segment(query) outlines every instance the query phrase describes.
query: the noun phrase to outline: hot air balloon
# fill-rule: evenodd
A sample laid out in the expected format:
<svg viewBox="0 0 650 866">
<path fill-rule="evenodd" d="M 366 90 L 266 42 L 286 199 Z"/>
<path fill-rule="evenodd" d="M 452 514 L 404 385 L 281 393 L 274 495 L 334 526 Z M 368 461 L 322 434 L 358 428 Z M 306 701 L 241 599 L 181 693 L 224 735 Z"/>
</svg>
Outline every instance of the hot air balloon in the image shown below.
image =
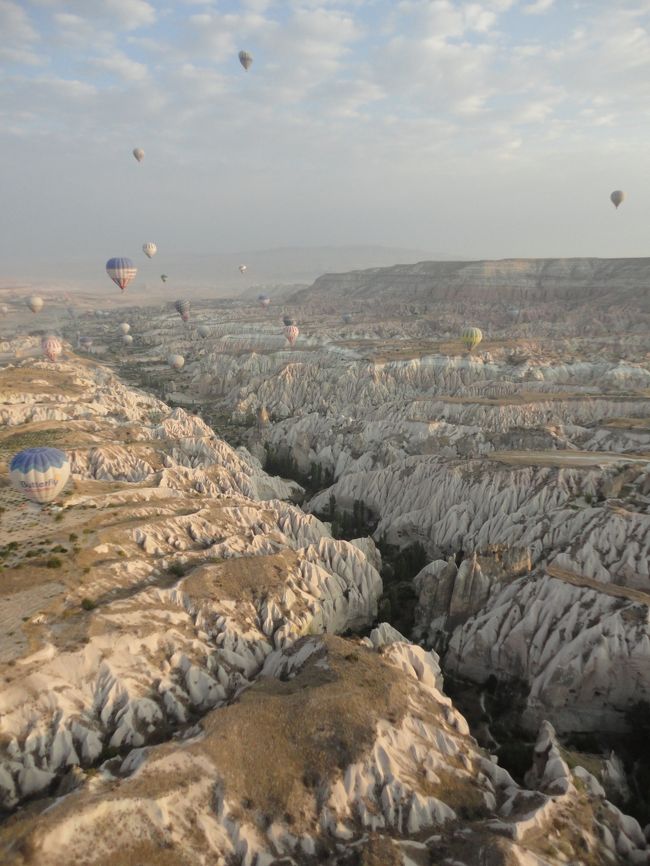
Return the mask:
<svg viewBox="0 0 650 866">
<path fill-rule="evenodd" d="M 137 269 L 131 259 L 120 257 L 116 257 L 108 260 L 106 264 L 106 271 L 109 276 L 120 288 L 122 292 L 135 277 L 137 273 Z"/>
<path fill-rule="evenodd" d="M 346 325 L 351 323 L 353 318 L 351 313 L 344 313 L 342 317 L 343 321 Z"/>
<path fill-rule="evenodd" d="M 241 64 L 245 70 L 249 69 L 253 62 L 253 58 L 247 51 L 241 50 L 238 55 Z"/>
<path fill-rule="evenodd" d="M 142 250 L 148 258 L 152 258 L 157 252 L 157 248 L 156 244 L 152 242 L 147 243 L 143 244 Z"/>
<path fill-rule="evenodd" d="M 289 316 L 284 314 L 283 319 L 283 323 L 285 327 L 288 327 L 295 324 L 295 320 Z"/>
<path fill-rule="evenodd" d="M 257 420 L 259 428 L 264 428 L 268 426 L 270 422 L 269 414 L 265 406 L 261 406 L 257 414 Z"/>
<path fill-rule="evenodd" d="M 295 325 L 291 325 L 285 328 L 285 336 L 289 344 L 292 348 L 295 344 L 299 335 L 299 328 Z"/>
<path fill-rule="evenodd" d="M 470 352 L 482 341 L 483 336 L 481 330 L 475 327 L 470 327 L 463 330 L 461 337 L 462 342 Z"/>
<path fill-rule="evenodd" d="M 610 198 L 616 209 L 618 209 L 619 205 L 624 201 L 625 197 L 625 193 L 620 190 L 616 190 L 611 193 Z"/>
<path fill-rule="evenodd" d="M 126 346 L 131 346 L 133 343 L 133 337 L 129 334 L 124 334 L 121 339 L 122 339 L 122 343 Z"/>
<path fill-rule="evenodd" d="M 91 337 L 86 336 L 82 336 L 79 341 L 80 345 L 84 350 L 88 350 L 92 347 L 93 341 Z"/>
<path fill-rule="evenodd" d="M 144 158 L 145 154 L 144 150 L 141 148 L 137 147 L 133 149 L 133 155 L 138 162 L 142 162 Z"/>
<path fill-rule="evenodd" d="M 0 305 L 0 314 L 4 316 L 8 314 L 9 312 L 9 308 L 7 305 L 3 304 L 4 305 Z"/>
<path fill-rule="evenodd" d="M 124 335 L 128 334 L 130 330 L 130 326 L 128 323 L 124 322 L 119 324 L 119 328 L 120 334 Z"/>
<path fill-rule="evenodd" d="M 160 277 L 161 281 L 164 283 L 167 281 L 168 277 L 166 274 L 162 274 Z"/>
<path fill-rule="evenodd" d="M 244 264 L 240 264 L 238 268 L 241 274 L 242 272 L 242 274 L 247 270 L 247 266 Z"/>
<path fill-rule="evenodd" d="M 189 321 L 189 315 L 191 306 L 191 302 L 186 299 L 180 299 L 175 302 L 174 306 L 184 322 Z"/>
<path fill-rule="evenodd" d="M 62 345 L 59 339 L 55 336 L 44 336 L 41 341 L 41 346 L 43 353 L 48 360 L 55 363 L 62 351 Z"/>
<path fill-rule="evenodd" d="M 265 294 L 261 294 L 259 295 L 258 296 L 258 301 L 263 308 L 267 308 L 270 304 L 271 300 L 269 296 Z"/>
<path fill-rule="evenodd" d="M 184 367 L 185 360 L 183 356 L 177 354 L 173 354 L 168 356 L 167 362 L 170 367 L 175 370 L 180 370 Z"/>
<path fill-rule="evenodd" d="M 210 329 L 205 325 L 200 325 L 197 330 L 200 337 L 204 338 L 208 337 L 210 333 Z"/>
<path fill-rule="evenodd" d="M 42 504 L 50 502 L 62 491 L 69 477 L 70 471 L 69 461 L 65 453 L 55 448 L 43 447 L 37 447 L 24 450 L 14 455 L 10 464 L 10 478 L 13 486 L 30 500 Z"/>
<path fill-rule="evenodd" d="M 40 296 L 32 295 L 27 300 L 27 305 L 33 313 L 38 313 L 43 308 L 44 304 L 43 300 Z"/>
</svg>

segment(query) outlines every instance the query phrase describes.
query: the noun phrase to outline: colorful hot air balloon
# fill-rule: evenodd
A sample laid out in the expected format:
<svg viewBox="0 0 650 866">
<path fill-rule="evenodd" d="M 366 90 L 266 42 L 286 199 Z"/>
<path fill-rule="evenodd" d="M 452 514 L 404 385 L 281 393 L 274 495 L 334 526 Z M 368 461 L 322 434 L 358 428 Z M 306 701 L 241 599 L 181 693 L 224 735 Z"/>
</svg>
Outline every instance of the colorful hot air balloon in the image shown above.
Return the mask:
<svg viewBox="0 0 650 866">
<path fill-rule="evenodd" d="M 130 326 L 128 323 L 124 322 L 119 324 L 119 328 L 120 334 L 124 335 L 128 334 L 130 330 Z"/>
<path fill-rule="evenodd" d="M 238 55 L 241 64 L 245 70 L 249 69 L 253 62 L 253 58 L 247 51 L 241 50 Z"/>
<path fill-rule="evenodd" d="M 619 205 L 624 201 L 625 197 L 625 193 L 620 190 L 616 190 L 611 193 L 610 198 L 616 209 L 618 209 Z"/>
<path fill-rule="evenodd" d="M 191 307 L 191 302 L 186 299 L 180 299 L 175 302 L 174 306 L 176 310 L 180 315 L 183 321 L 185 322 L 189 321 L 189 315 Z"/>
<path fill-rule="evenodd" d="M 69 477 L 70 471 L 69 461 L 65 453 L 55 448 L 43 447 L 37 447 L 24 450 L 14 455 L 9 466 L 12 485 L 30 500 L 42 504 L 50 502 L 62 491 Z"/>
<path fill-rule="evenodd" d="M 167 281 L 168 277 L 166 274 L 161 274 L 160 278 L 163 283 L 164 283 Z"/>
<path fill-rule="evenodd" d="M 259 295 L 258 296 L 258 301 L 263 308 L 267 308 L 270 304 L 271 300 L 269 296 L 265 294 L 261 294 Z"/>
<path fill-rule="evenodd" d="M 289 344 L 292 348 L 295 344 L 299 335 L 299 328 L 295 325 L 291 325 L 285 328 L 285 336 Z"/>
<path fill-rule="evenodd" d="M 157 252 L 157 248 L 156 244 L 152 242 L 147 243 L 143 244 L 142 250 L 148 258 L 152 258 Z"/>
<path fill-rule="evenodd" d="M 185 360 L 183 356 L 177 354 L 173 354 L 168 356 L 167 362 L 170 367 L 175 370 L 180 370 L 184 367 Z"/>
<path fill-rule="evenodd" d="M 62 345 L 59 339 L 55 336 L 44 336 L 41 341 L 41 346 L 43 353 L 48 360 L 55 363 L 62 351 Z"/>
<path fill-rule="evenodd" d="M 133 149 L 133 155 L 138 162 L 142 162 L 144 158 L 145 154 L 144 150 L 141 148 L 137 147 Z"/>
<path fill-rule="evenodd" d="M 131 346 L 133 343 L 133 337 L 129 334 L 125 334 L 120 338 L 122 339 L 122 343 L 126 346 Z"/>
<path fill-rule="evenodd" d="M 108 260 L 106 264 L 106 272 L 116 285 L 118 285 L 123 292 L 128 285 L 135 277 L 137 273 L 137 269 L 131 259 L 122 257 L 115 257 Z"/>
<path fill-rule="evenodd" d="M 247 266 L 244 264 L 240 264 L 238 270 L 239 268 L 240 273 L 242 273 L 242 274 L 247 270 Z"/>
<path fill-rule="evenodd" d="M 483 336 L 481 330 L 475 327 L 470 327 L 463 330 L 461 337 L 462 342 L 470 352 L 482 341 Z"/>
<path fill-rule="evenodd" d="M 208 337 L 210 333 L 210 329 L 205 325 L 200 325 L 197 330 L 198 333 L 200 337 L 204 338 Z"/>
<path fill-rule="evenodd" d="M 27 305 L 33 313 L 37 313 L 41 311 L 44 305 L 43 299 L 39 296 L 35 295 L 31 295 L 27 301 Z"/>
</svg>

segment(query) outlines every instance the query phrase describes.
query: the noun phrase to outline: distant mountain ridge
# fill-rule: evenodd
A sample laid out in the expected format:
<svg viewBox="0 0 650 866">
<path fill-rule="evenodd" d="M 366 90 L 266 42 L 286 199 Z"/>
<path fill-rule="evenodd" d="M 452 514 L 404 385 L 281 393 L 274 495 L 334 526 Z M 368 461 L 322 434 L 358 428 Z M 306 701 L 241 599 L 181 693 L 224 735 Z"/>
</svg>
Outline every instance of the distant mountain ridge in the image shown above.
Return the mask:
<svg viewBox="0 0 650 866">
<path fill-rule="evenodd" d="M 463 261 L 427 261 L 339 273 L 328 273 L 318 278 L 310 287 L 295 294 L 291 299 L 294 303 L 303 304 L 323 300 L 339 302 L 381 300 L 403 303 L 423 301 L 452 300 L 456 297 L 480 296 L 482 300 L 514 298 L 572 299 L 627 300 L 647 305 L 650 292 L 650 258 L 627 258 L 611 259 L 589 258 L 516 259 Z"/>
</svg>

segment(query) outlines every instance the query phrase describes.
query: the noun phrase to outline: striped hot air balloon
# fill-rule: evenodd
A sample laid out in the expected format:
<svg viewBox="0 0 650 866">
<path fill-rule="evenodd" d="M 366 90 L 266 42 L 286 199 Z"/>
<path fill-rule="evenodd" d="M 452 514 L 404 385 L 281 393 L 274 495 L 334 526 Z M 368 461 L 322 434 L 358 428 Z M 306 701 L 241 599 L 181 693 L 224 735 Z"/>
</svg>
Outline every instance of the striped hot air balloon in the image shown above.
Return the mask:
<svg viewBox="0 0 650 866">
<path fill-rule="evenodd" d="M 106 264 L 106 272 L 116 285 L 118 285 L 123 292 L 128 285 L 135 277 L 137 273 L 137 269 L 132 260 L 128 258 L 120 257 L 115 257 L 108 260 Z"/>
<path fill-rule="evenodd" d="M 249 69 L 253 62 L 253 58 L 250 53 L 244 50 L 241 50 L 238 55 L 241 64 L 245 70 Z"/>
<path fill-rule="evenodd" d="M 186 299 L 179 299 L 175 302 L 174 306 L 176 310 L 179 314 L 184 322 L 189 321 L 189 317 L 191 306 L 191 302 Z"/>
<path fill-rule="evenodd" d="M 59 339 L 55 336 L 50 335 L 42 338 L 41 342 L 41 346 L 43 353 L 48 360 L 55 363 L 62 351 L 62 345 Z"/>
<path fill-rule="evenodd" d="M 293 348 L 296 342 L 299 335 L 299 330 L 295 323 L 285 328 L 285 336 L 291 347 Z"/>
<path fill-rule="evenodd" d="M 147 243 L 143 244 L 142 250 L 148 258 L 152 258 L 156 254 L 157 250 L 156 244 L 152 242 Z"/>
<path fill-rule="evenodd" d="M 43 504 L 53 501 L 64 487 L 69 477 L 70 471 L 69 461 L 65 453 L 57 449 L 48 447 L 37 447 L 24 450 L 13 456 L 10 465 L 10 477 L 12 485 L 27 498 L 35 502 Z"/>
<path fill-rule="evenodd" d="M 461 335 L 461 339 L 463 343 L 470 352 L 482 341 L 483 336 L 481 330 L 475 327 L 469 327 L 464 329 Z"/>
</svg>

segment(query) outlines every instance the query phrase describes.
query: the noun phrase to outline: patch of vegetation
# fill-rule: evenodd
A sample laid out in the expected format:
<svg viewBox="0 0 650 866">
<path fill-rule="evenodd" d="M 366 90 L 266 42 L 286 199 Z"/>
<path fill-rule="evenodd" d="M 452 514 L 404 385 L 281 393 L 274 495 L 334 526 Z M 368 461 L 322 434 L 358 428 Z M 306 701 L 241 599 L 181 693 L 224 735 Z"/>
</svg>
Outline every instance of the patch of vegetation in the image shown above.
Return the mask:
<svg viewBox="0 0 650 866">
<path fill-rule="evenodd" d="M 57 545 L 52 548 L 52 552 L 55 553 L 66 553 L 68 552 L 67 548 L 66 548 L 61 545 Z"/>
<path fill-rule="evenodd" d="M 167 573 L 173 576 L 179 577 L 179 578 L 184 576 L 186 572 L 186 568 L 182 563 L 178 562 L 174 562 L 167 568 Z"/>
<path fill-rule="evenodd" d="M 76 533 L 72 532 L 69 535 L 69 541 L 72 542 L 76 541 L 78 539 L 78 535 Z"/>
<path fill-rule="evenodd" d="M 96 602 L 91 599 L 84 597 L 81 602 L 81 607 L 85 610 L 89 611 L 94 609 L 97 607 Z"/>
<path fill-rule="evenodd" d="M 45 563 L 47 568 L 55 569 L 56 568 L 61 568 L 63 563 L 61 559 L 55 556 L 50 556 Z"/>
</svg>

